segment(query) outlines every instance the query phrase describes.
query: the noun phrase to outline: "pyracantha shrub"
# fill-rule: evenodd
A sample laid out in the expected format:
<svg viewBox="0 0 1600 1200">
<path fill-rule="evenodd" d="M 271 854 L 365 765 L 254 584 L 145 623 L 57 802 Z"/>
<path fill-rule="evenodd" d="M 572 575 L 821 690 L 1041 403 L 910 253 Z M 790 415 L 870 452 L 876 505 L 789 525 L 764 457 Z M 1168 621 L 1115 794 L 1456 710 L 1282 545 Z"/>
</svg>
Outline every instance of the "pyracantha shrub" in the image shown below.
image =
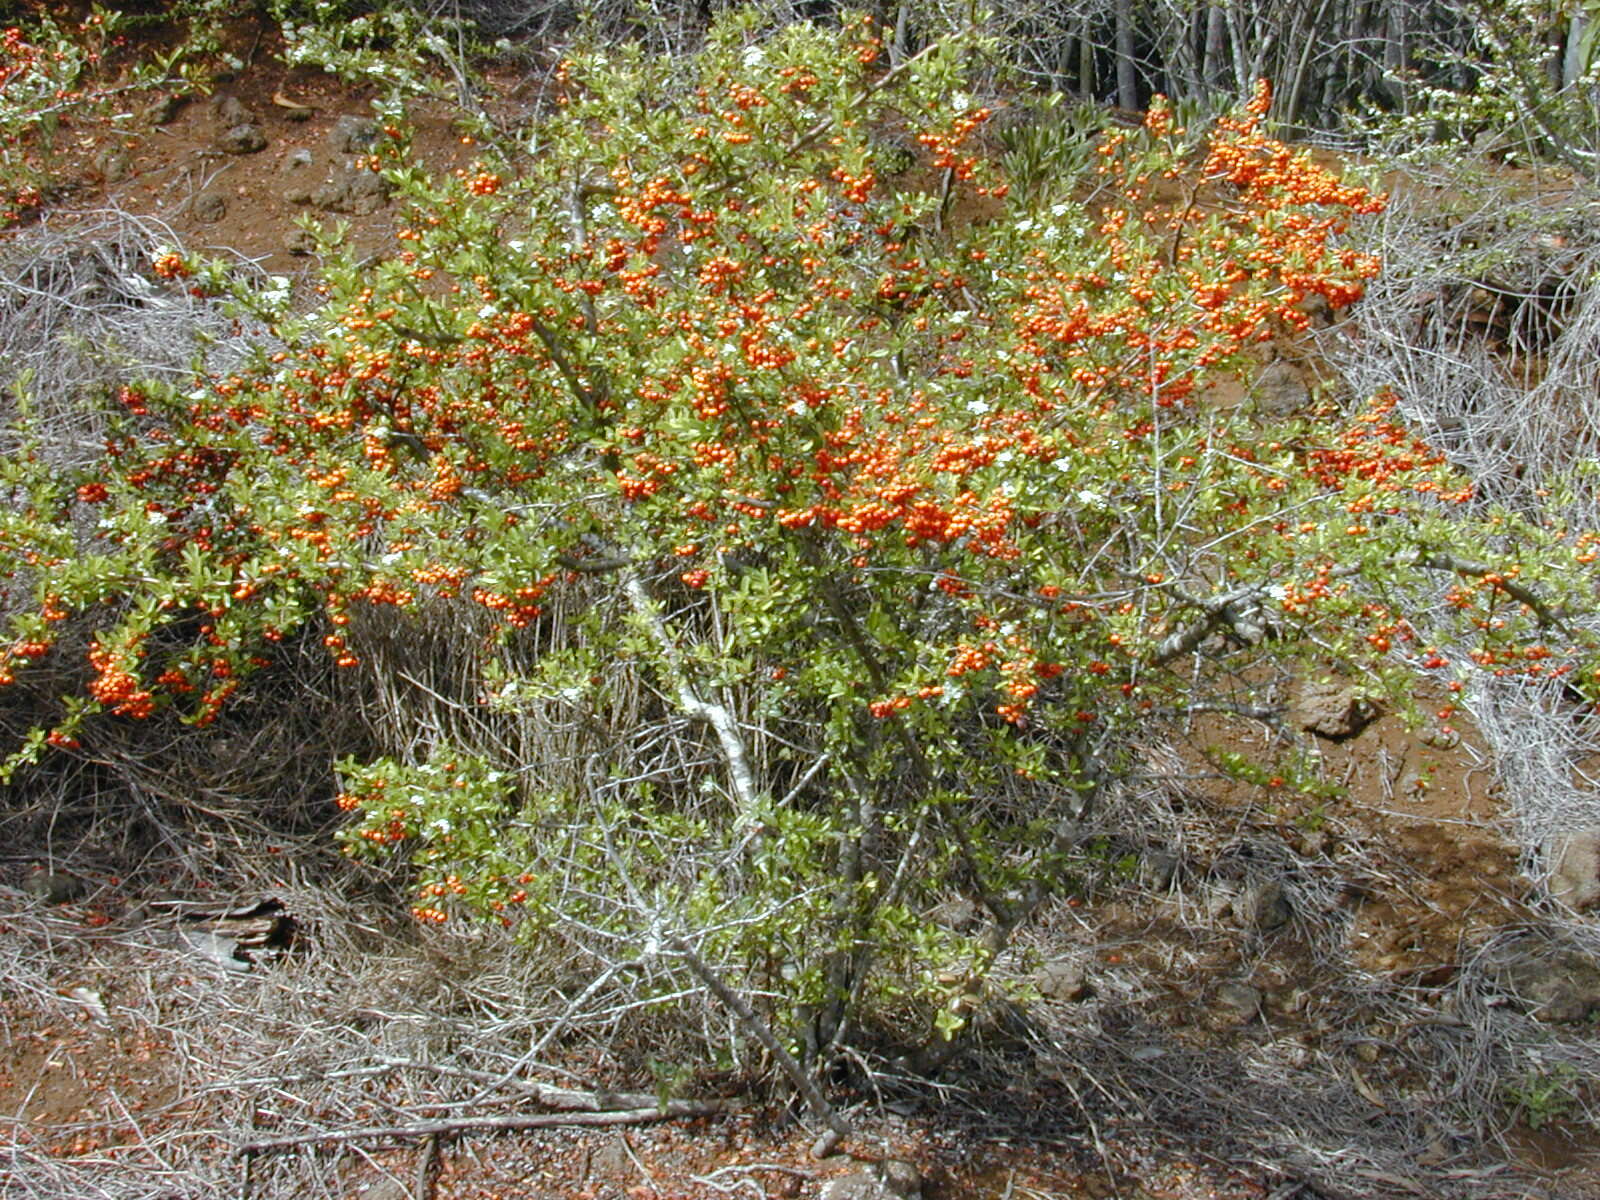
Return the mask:
<svg viewBox="0 0 1600 1200">
<path fill-rule="evenodd" d="M 1262 131 L 1268 91 L 1206 129 L 1181 129 L 1159 99 L 1140 128 L 1104 134 L 1090 176 L 1024 202 L 1011 195 L 983 141 L 989 113 L 961 90 L 968 45 L 945 43 L 891 69 L 871 24 L 790 28 L 769 37 L 732 18 L 694 59 L 666 61 L 620 46 L 577 53 L 558 72 L 559 104 L 518 143 L 444 178 L 408 161 L 398 120 L 373 155 L 406 211 L 397 251 L 373 266 L 333 256 L 315 309 L 293 317 L 240 288 L 235 301 L 271 326 L 277 348 L 238 374 L 124 389 L 102 463 L 79 478 L 52 477 L 25 451 L 2 468 L 10 503 L 0 530 L 11 638 L 0 668 L 7 680 L 51 656 L 63 621 L 92 622 L 91 684 L 11 762 L 169 706 L 211 722 L 273 642 L 314 628 L 342 667 L 365 669 L 350 627 L 371 612 L 472 604 L 495 622 L 484 703 L 606 714 L 618 669 L 646 681 L 670 737 L 699 739 L 680 771 L 640 773 L 596 750 L 590 790 L 546 787 L 541 762 L 489 762 L 418 730 L 404 758 L 342 765 L 351 848 L 409 855 L 419 868 L 419 918 L 478 913 L 531 937 L 561 936 L 612 963 L 673 957 L 669 930 L 692 935 L 812 1055 L 868 1025 L 914 1046 L 961 1027 L 992 958 L 1038 899 L 1067 882 L 1065 835 L 1142 715 L 1204 702 L 1194 659 L 1238 644 L 1369 669 L 1375 690 L 1406 663 L 1447 670 L 1436 648 L 1417 644 L 1407 611 L 1446 572 L 1479 655 L 1507 670 L 1572 671 L 1555 609 L 1578 546 L 1476 507 L 1471 486 L 1396 422 L 1383 395 L 1353 417 L 1271 421 L 1215 401 L 1217 385 L 1254 371 L 1254 347 L 1304 323 L 1313 296 L 1336 309 L 1357 301 L 1379 264 L 1344 243 L 1346 222 L 1383 204 Z M 530 664 L 514 651 L 551 622 L 555 601 L 582 593 L 584 637 Z M 981 933 L 959 937 L 919 915 L 954 888 L 978 901 Z M 172 287 L 228 289 L 226 272 L 171 255 L 152 266 Z"/>
</svg>

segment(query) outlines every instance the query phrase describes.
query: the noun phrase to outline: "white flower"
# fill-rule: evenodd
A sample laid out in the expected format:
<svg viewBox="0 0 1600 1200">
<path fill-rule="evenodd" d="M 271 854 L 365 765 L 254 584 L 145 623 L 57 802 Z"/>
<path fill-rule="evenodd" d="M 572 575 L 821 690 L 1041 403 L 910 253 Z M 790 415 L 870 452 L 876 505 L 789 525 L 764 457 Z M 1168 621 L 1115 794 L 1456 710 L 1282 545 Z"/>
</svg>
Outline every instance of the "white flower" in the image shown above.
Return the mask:
<svg viewBox="0 0 1600 1200">
<path fill-rule="evenodd" d="M 1105 508 L 1108 502 L 1105 496 L 1088 489 L 1080 489 L 1077 494 L 1078 501 L 1086 507 Z"/>
<path fill-rule="evenodd" d="M 1055 470 L 1062 473 L 1066 473 L 1072 470 L 1073 464 L 1070 459 L 1063 457 L 1052 461 L 1051 465 Z"/>
<path fill-rule="evenodd" d="M 985 402 L 981 400 L 972 400 L 967 403 L 966 407 L 969 412 L 979 416 L 988 413 L 990 409 L 989 405 Z"/>
<path fill-rule="evenodd" d="M 479 309 L 477 314 L 480 319 L 490 319 L 497 315 L 497 310 L 493 304 L 486 304 Z"/>
<path fill-rule="evenodd" d="M 742 62 L 746 69 L 754 69 L 764 63 L 764 51 L 760 45 L 750 45 L 743 51 Z"/>
</svg>

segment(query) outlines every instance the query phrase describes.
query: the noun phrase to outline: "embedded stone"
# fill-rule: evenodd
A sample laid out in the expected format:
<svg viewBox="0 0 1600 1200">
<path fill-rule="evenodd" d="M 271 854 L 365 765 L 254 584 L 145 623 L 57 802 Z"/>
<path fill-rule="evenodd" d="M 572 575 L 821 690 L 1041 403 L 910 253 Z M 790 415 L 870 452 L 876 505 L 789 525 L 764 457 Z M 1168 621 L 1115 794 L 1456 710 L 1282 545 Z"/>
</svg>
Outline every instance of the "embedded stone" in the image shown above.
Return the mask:
<svg viewBox="0 0 1600 1200">
<path fill-rule="evenodd" d="M 255 118 L 252 110 L 235 96 L 228 94 L 216 96 L 212 103 L 212 116 L 217 127 L 226 130 L 253 123 Z"/>
<path fill-rule="evenodd" d="M 915 1166 L 902 1160 L 886 1159 L 829 1181 L 821 1190 L 821 1200 L 920 1200 L 923 1194 L 921 1174 Z"/>
<path fill-rule="evenodd" d="M 1346 738 L 1358 733 L 1377 716 L 1377 709 L 1372 703 L 1360 695 L 1355 686 L 1338 681 L 1305 681 L 1300 687 L 1292 709 L 1293 719 L 1299 728 L 1332 739 Z"/>
<path fill-rule="evenodd" d="M 389 183 L 380 175 L 366 169 L 346 170 L 324 181 L 310 193 L 310 203 L 321 210 L 358 215 L 368 215 L 386 204 L 390 191 Z"/>
<path fill-rule="evenodd" d="M 1579 912 L 1600 902 L 1600 828 L 1588 828 L 1551 839 L 1546 850 L 1550 873 L 1546 886 L 1552 898 Z"/>
<path fill-rule="evenodd" d="M 180 94 L 168 93 L 155 97 L 140 110 L 140 117 L 147 125 L 162 126 L 172 123 L 186 103 L 186 98 Z"/>
<path fill-rule="evenodd" d="M 1233 909 L 1236 916 L 1242 924 L 1263 932 L 1269 932 L 1288 924 L 1293 914 L 1281 881 L 1274 879 L 1259 883 L 1247 890 L 1234 901 Z"/>
<path fill-rule="evenodd" d="M 1045 963 L 1034 976 L 1034 982 L 1041 996 L 1054 1000 L 1072 1002 L 1083 1000 L 1092 994 L 1083 965 L 1069 960 L 1059 959 Z"/>
<path fill-rule="evenodd" d="M 95 167 L 106 182 L 117 182 L 123 180 L 131 173 L 132 167 L 131 158 L 125 147 L 116 146 L 103 149 L 95 158 Z"/>
<path fill-rule="evenodd" d="M 65 873 L 39 869 L 30 873 L 23 883 L 23 891 L 43 904 L 54 905 L 66 904 L 84 894 L 86 886 L 83 880 Z"/>
<path fill-rule="evenodd" d="M 1260 1014 L 1262 1002 L 1262 993 L 1250 985 L 1234 982 L 1227 982 L 1218 986 L 1213 994 L 1213 1001 L 1208 1023 L 1218 1030 L 1235 1028 L 1248 1024 Z"/>
<path fill-rule="evenodd" d="M 1510 994 L 1510 998 L 1537 1019 L 1550 1023 L 1574 1023 L 1588 1020 L 1600 1011 L 1600 960 L 1573 945 L 1532 946 L 1516 952 L 1502 961 L 1498 973 L 1498 983 Z"/>
<path fill-rule="evenodd" d="M 339 117 L 327 135 L 327 143 L 332 153 L 350 155 L 368 153 L 376 143 L 379 129 L 373 120 L 353 115 L 347 114 Z"/>
<path fill-rule="evenodd" d="M 966 897 L 958 897 L 943 902 L 934 907 L 928 914 L 931 920 L 958 933 L 968 933 L 978 928 L 982 922 L 982 912 L 976 903 Z"/>
<path fill-rule="evenodd" d="M 218 146 L 224 153 L 241 156 L 258 152 L 266 148 L 267 140 L 259 127 L 250 123 L 244 123 L 230 128 L 218 138 Z"/>
<path fill-rule="evenodd" d="M 227 200 L 218 192 L 203 192 L 194 199 L 192 210 L 198 220 L 209 223 L 219 220 L 225 215 L 227 208 Z"/>
<path fill-rule="evenodd" d="M 1286 416 L 1304 409 L 1310 399 L 1310 392 L 1298 368 L 1284 360 L 1278 360 L 1265 367 L 1256 378 L 1254 385 L 1254 404 L 1257 411 L 1273 416 Z"/>
</svg>

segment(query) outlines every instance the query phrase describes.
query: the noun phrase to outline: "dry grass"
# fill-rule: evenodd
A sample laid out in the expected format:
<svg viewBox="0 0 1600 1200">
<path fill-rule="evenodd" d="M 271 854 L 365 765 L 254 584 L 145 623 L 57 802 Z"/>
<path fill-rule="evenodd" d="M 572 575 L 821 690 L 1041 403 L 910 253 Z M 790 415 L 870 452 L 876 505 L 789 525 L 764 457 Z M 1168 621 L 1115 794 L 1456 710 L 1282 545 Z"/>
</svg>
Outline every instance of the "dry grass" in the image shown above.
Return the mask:
<svg viewBox="0 0 1600 1200">
<path fill-rule="evenodd" d="M 993 1137 L 1018 1137 L 996 1114 L 994 1095 L 1020 1089 L 1042 1098 L 1057 1095 L 1075 1111 L 1088 1141 L 1115 1162 L 1120 1144 L 1170 1145 L 1243 1167 L 1285 1195 L 1503 1197 L 1540 1179 L 1508 1145 L 1531 1085 L 1591 1078 L 1600 1056 L 1586 1029 L 1537 1021 L 1508 990 L 1503 964 L 1525 953 L 1530 938 L 1568 938 L 1570 930 L 1506 928 L 1481 945 L 1463 945 L 1461 969 L 1444 985 L 1409 974 L 1374 973 L 1359 960 L 1347 887 L 1357 878 L 1370 890 L 1425 889 L 1430 881 L 1396 848 L 1341 835 L 1338 858 L 1294 855 L 1262 828 L 1234 827 L 1200 814 L 1181 784 L 1153 779 L 1110 804 L 1099 827 L 1113 836 L 1150 838 L 1148 848 L 1176 859 L 1171 883 L 1158 886 L 1137 875 L 1089 906 L 1062 900 L 1043 911 L 998 966 L 996 983 L 1025 995 L 1044 960 L 1076 962 L 1090 997 L 1073 1002 L 1045 999 L 1029 1005 L 1021 1026 L 1025 1052 L 1019 1052 L 1014 1021 L 962 1067 L 965 1086 L 949 1099 Z M 1215 901 L 1236 886 L 1240 834 L 1248 838 L 1250 870 L 1282 881 L 1293 916 L 1283 929 L 1258 933 Z M 1214 999 L 1221 985 L 1257 983 L 1262 1010 L 1236 1023 Z M 1581 1086 L 1567 1086 L 1560 1112 L 1565 1130 L 1595 1127 L 1595 1097 Z M 1061 1131 L 1058 1109 L 1048 1108 L 1025 1131 L 1044 1138 Z M 1593 934 L 1585 932 L 1574 944 L 1593 952 Z M 1173 829 L 1175 807 L 1189 814 Z"/>
<path fill-rule="evenodd" d="M 1469 164 L 1455 177 L 1415 179 L 1399 187 L 1389 211 L 1365 232 L 1388 268 L 1353 316 L 1353 327 L 1326 348 L 1342 379 L 1356 396 L 1392 386 L 1410 423 L 1476 483 L 1481 501 L 1501 503 L 1550 528 L 1600 529 L 1600 494 L 1591 471 L 1600 433 L 1600 392 L 1593 369 L 1600 352 L 1600 242 L 1593 233 L 1600 197 L 1565 183 L 1488 173 Z M 1559 686 L 1474 678 L 1466 705 L 1486 738 L 1516 814 L 1518 839 L 1538 872 L 1536 857 L 1552 833 L 1600 824 L 1600 802 L 1572 776 L 1574 765 L 1600 748 L 1600 726 Z M 1600 611 L 1591 606 L 1564 615 L 1569 626 L 1590 636 L 1600 634 Z M 1429 606 L 1440 598 L 1422 597 L 1416 625 L 1431 637 Z"/>
<path fill-rule="evenodd" d="M 639 1083 L 639 1065 L 651 1057 L 690 1062 L 694 1052 L 675 1031 L 682 1018 L 638 1002 L 633 974 L 612 972 L 578 952 L 559 957 L 480 929 L 424 930 L 403 921 L 389 878 L 355 870 L 331 854 L 324 838 L 273 844 L 189 830 L 172 832 L 192 841 L 187 855 L 145 863 L 146 874 L 192 872 L 206 879 L 212 899 L 242 902 L 270 895 L 284 901 L 297 929 L 291 950 L 244 973 L 226 970 L 176 941 L 178 919 L 160 909 L 141 921 L 130 903 L 125 916 L 99 929 L 86 928 L 81 909 L 40 910 L 13 892 L 0 891 L 4 980 L 0 995 L 13 1047 L 43 1028 L 68 1051 L 98 1116 L 43 1124 L 25 1118 L 45 1096 L 10 1094 L 22 1110 L 0 1126 L 0 1191 L 9 1196 L 240 1196 L 245 1165 L 236 1148 L 256 1140 L 526 1112 L 537 1099 L 535 1083 L 582 1088 Z M 253 1156 L 249 1194 L 254 1198 L 348 1196 L 352 1164 L 392 1138 L 338 1148 L 312 1146 Z M 155 1071 L 118 1083 L 141 1047 L 154 1054 Z M 97 1021 L 82 998 L 86 991 L 102 1000 L 106 1017 Z M 61 1075 L 44 1076 L 44 1091 L 73 1092 Z M 100 1143 L 64 1156 L 60 1150 L 81 1136 Z M 658 1008 L 706 1010 L 700 996 Z M 121 907 L 102 892 L 90 906 Z"/>
<path fill-rule="evenodd" d="M 109 209 L 49 220 L 0 242 L 0 412 L 4 417 L 4 451 L 14 450 L 10 427 L 17 386 L 26 388 L 36 416 L 53 434 L 42 450 L 62 470 L 93 465 L 101 453 L 111 389 L 135 379 L 154 379 L 180 386 L 192 378 L 196 366 L 224 373 L 255 346 L 271 344 L 261 328 L 236 329 L 233 316 L 213 300 L 190 295 L 184 288 L 160 285 L 148 271 L 157 248 L 177 246 L 179 238 L 159 220 Z"/>
</svg>

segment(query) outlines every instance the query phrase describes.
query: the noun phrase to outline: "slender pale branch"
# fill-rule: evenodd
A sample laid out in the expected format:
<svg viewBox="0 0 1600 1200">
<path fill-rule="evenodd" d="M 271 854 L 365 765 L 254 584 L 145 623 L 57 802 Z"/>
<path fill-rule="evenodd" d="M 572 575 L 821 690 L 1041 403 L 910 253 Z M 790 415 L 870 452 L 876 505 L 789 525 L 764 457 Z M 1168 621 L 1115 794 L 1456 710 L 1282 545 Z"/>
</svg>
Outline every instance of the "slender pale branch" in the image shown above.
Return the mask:
<svg viewBox="0 0 1600 1200">
<path fill-rule="evenodd" d="M 690 718 L 710 725 L 715 733 L 728 770 L 729 781 L 738 807 L 741 828 L 753 828 L 759 825 L 762 797 L 738 721 L 726 707 L 703 699 L 688 678 L 681 656 L 653 598 L 636 572 L 627 569 L 622 576 L 623 589 L 634 612 L 656 645 L 661 668 L 673 690 L 679 709 Z"/>
</svg>

